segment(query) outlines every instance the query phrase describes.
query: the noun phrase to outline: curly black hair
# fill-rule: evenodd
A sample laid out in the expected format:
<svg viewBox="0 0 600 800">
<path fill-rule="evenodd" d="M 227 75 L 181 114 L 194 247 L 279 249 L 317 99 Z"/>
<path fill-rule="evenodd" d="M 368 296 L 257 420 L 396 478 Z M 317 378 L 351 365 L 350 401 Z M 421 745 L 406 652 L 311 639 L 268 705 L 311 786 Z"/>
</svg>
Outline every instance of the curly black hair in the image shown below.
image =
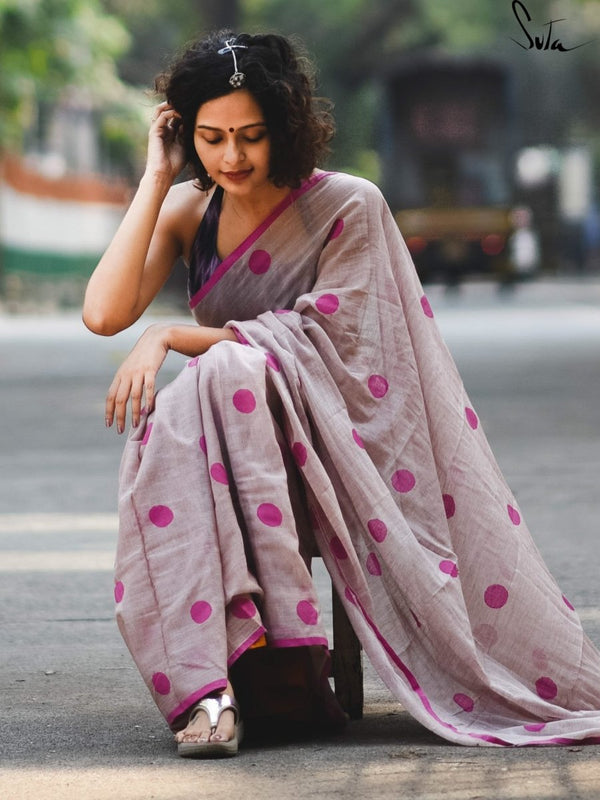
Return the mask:
<svg viewBox="0 0 600 800">
<path fill-rule="evenodd" d="M 314 95 L 314 75 L 310 61 L 287 38 L 275 34 L 253 35 L 225 30 L 214 33 L 191 45 L 176 59 L 169 69 L 156 78 L 155 87 L 182 117 L 182 133 L 187 159 L 195 175 L 198 187 L 206 191 L 215 183 L 208 175 L 194 148 L 194 131 L 197 112 L 203 103 L 238 90 L 229 83 L 233 70 L 232 53 L 218 54 L 228 39 L 246 47 L 235 51 L 239 71 L 246 75 L 242 88 L 250 91 L 263 112 L 271 143 L 270 178 L 276 186 L 296 188 L 308 177 L 329 151 L 328 144 L 335 133 L 330 102 Z"/>
</svg>

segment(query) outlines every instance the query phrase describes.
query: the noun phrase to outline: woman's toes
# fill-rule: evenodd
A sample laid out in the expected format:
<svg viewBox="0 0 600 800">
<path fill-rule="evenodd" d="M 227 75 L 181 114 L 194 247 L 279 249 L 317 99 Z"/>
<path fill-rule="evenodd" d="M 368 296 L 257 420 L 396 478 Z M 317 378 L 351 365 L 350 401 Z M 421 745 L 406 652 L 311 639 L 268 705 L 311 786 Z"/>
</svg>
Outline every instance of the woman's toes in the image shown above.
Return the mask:
<svg viewBox="0 0 600 800">
<path fill-rule="evenodd" d="M 224 711 L 221 716 L 217 729 L 210 737 L 210 741 L 229 741 L 234 738 L 235 732 L 235 717 L 231 711 Z"/>
<path fill-rule="evenodd" d="M 206 717 L 203 715 L 204 719 L 195 718 L 193 722 L 188 725 L 184 730 L 178 732 L 175 736 L 175 740 L 178 744 L 183 742 L 188 743 L 207 743 L 210 739 L 210 728 L 206 727 L 207 721 Z"/>
</svg>

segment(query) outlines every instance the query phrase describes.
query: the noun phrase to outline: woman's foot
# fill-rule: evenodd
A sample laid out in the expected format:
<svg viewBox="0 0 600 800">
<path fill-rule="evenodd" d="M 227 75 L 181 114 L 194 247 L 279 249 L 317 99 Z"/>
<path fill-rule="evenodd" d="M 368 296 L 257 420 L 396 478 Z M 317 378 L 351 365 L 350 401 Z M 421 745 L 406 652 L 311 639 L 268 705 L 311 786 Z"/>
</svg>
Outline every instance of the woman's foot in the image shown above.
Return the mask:
<svg viewBox="0 0 600 800">
<path fill-rule="evenodd" d="M 211 732 L 211 723 L 207 712 L 201 709 L 191 715 L 190 721 L 186 727 L 175 735 L 175 741 L 179 744 L 184 742 L 204 744 L 210 742 L 228 742 L 234 739 L 236 731 L 236 713 L 233 708 L 225 708 L 220 714 L 217 725 L 215 730 Z M 228 680 L 226 688 L 216 696 L 227 695 L 233 699 L 233 688 Z"/>
</svg>

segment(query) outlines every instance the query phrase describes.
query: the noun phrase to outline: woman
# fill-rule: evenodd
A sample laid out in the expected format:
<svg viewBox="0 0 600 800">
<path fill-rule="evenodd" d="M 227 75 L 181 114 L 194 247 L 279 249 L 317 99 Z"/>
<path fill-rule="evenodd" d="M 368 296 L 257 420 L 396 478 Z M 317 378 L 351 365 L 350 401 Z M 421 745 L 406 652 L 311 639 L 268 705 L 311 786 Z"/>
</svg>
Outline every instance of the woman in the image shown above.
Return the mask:
<svg viewBox="0 0 600 800">
<path fill-rule="evenodd" d="M 180 254 L 189 264 L 190 304 L 198 325 L 150 326 L 114 378 L 106 402 L 106 422 L 123 432 L 129 402 L 133 427 L 122 461 L 115 596 L 120 629 L 158 706 L 175 732 L 180 755 L 225 755 L 235 753 L 242 732 L 228 672 L 253 645 L 324 652 L 327 645 L 306 557 L 315 541 L 371 662 L 403 706 L 434 732 L 462 744 L 542 744 L 600 740 L 600 656 L 585 637 L 576 614 L 546 570 L 494 460 L 450 356 L 439 335 L 400 234 L 378 189 L 364 180 L 316 169 L 333 129 L 311 94 L 309 79 L 289 43 L 279 36 L 211 36 L 185 53 L 161 83 L 168 100 L 158 107 L 150 132 L 147 168 L 127 216 L 88 284 L 83 319 L 94 332 L 112 334 L 134 323 L 153 299 Z M 177 379 L 155 396 L 155 376 L 170 348 L 192 358 Z M 196 181 L 170 185 L 187 162 L 195 171 Z"/>
</svg>

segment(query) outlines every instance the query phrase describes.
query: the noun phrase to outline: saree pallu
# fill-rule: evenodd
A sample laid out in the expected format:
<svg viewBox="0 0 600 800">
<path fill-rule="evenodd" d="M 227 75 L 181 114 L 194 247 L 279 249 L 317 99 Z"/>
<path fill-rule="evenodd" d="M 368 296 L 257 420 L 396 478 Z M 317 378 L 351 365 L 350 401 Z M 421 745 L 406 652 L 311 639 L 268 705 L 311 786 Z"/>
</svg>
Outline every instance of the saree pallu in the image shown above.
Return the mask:
<svg viewBox="0 0 600 800">
<path fill-rule="evenodd" d="M 367 181 L 337 173 L 318 172 L 280 204 L 263 224 L 234 251 L 189 301 L 199 324 L 233 327 L 239 343 L 222 342 L 188 363 L 176 380 L 158 393 L 155 409 L 129 439 L 122 462 L 120 497 L 121 526 L 116 569 L 117 616 L 123 635 L 160 710 L 171 724 L 196 699 L 225 685 L 228 667 L 264 633 L 271 647 L 327 644 L 307 562 L 310 542 L 315 541 L 369 659 L 400 704 L 430 730 L 451 741 L 469 745 L 531 745 L 600 742 L 600 656 L 584 634 L 578 616 L 546 568 L 490 450 L 478 418 L 438 329 L 399 231 L 379 190 Z"/>
</svg>

